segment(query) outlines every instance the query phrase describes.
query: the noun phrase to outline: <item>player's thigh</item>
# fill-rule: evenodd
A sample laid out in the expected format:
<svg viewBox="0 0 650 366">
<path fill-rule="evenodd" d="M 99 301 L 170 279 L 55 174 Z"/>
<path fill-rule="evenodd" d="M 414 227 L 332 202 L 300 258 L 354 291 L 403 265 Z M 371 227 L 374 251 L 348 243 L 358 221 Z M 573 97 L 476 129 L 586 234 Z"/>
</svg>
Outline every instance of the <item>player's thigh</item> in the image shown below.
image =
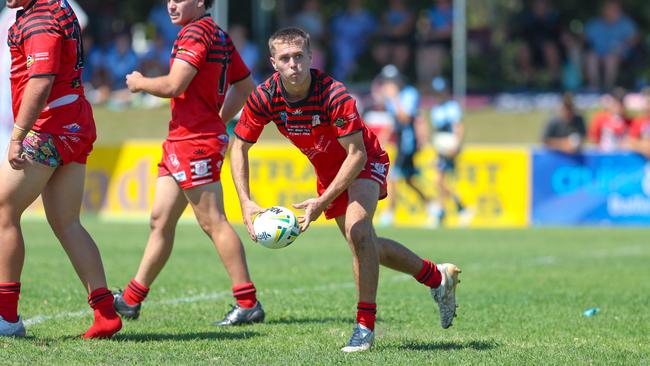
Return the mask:
<svg viewBox="0 0 650 366">
<path fill-rule="evenodd" d="M 56 169 L 27 159 L 24 169 L 20 170 L 15 170 L 9 165 L 5 155 L 5 159 L 0 166 L 0 206 L 14 213 L 22 213 L 41 193 L 51 176 Z"/>
<path fill-rule="evenodd" d="M 223 189 L 220 181 L 215 182 L 195 187 L 185 190 L 184 193 L 191 205 L 197 219 L 202 228 L 221 222 L 225 219 L 225 215 L 223 197 Z"/>
<path fill-rule="evenodd" d="M 42 196 L 45 212 L 49 222 L 53 228 L 63 228 L 70 223 L 78 220 L 83 196 L 86 165 L 77 163 L 72 163 L 59 166 L 53 174 L 43 190 Z"/>
<path fill-rule="evenodd" d="M 157 177 L 151 216 L 151 227 L 164 226 L 174 226 L 181 216 L 187 205 L 187 200 L 178 184 L 171 175 Z"/>
<path fill-rule="evenodd" d="M 380 193 L 380 186 L 376 181 L 369 179 L 356 179 L 348 189 L 349 200 L 345 216 L 345 227 L 344 231 L 347 237 L 358 235 L 364 236 L 373 232 L 372 221 L 377 205 Z"/>
</svg>

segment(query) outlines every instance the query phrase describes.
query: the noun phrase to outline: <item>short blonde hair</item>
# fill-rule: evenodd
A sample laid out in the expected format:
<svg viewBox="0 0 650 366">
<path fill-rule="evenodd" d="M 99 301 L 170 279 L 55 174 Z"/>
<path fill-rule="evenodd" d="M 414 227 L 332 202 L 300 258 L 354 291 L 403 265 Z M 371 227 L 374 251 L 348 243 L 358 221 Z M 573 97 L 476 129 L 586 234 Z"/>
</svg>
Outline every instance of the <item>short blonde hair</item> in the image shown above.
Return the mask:
<svg viewBox="0 0 650 366">
<path fill-rule="evenodd" d="M 296 27 L 287 27 L 277 31 L 269 38 L 268 45 L 271 56 L 274 54 L 274 50 L 273 43 L 277 42 L 293 44 L 298 44 L 301 40 L 308 53 L 310 50 L 310 37 L 308 33 L 301 29 Z"/>
</svg>

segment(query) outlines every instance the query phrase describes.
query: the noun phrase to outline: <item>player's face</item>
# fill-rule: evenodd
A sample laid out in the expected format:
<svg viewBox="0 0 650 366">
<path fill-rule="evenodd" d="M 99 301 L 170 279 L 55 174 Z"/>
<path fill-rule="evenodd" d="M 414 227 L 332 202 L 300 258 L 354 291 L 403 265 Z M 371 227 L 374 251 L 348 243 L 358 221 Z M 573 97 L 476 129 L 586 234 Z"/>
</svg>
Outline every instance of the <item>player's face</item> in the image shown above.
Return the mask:
<svg viewBox="0 0 650 366">
<path fill-rule="evenodd" d="M 167 5 L 168 13 L 173 24 L 183 26 L 202 15 L 205 11 L 204 0 L 167 0 Z"/>
<path fill-rule="evenodd" d="M 6 2 L 6 6 L 11 9 L 27 6 L 31 0 L 7 0 Z"/>
<path fill-rule="evenodd" d="M 311 55 L 306 48 L 303 42 L 293 42 L 289 43 L 283 42 L 273 42 L 273 48 L 274 52 L 271 58 L 271 62 L 275 70 L 279 72 L 282 78 L 283 82 L 296 86 L 305 84 L 310 74 L 311 60 Z"/>
</svg>

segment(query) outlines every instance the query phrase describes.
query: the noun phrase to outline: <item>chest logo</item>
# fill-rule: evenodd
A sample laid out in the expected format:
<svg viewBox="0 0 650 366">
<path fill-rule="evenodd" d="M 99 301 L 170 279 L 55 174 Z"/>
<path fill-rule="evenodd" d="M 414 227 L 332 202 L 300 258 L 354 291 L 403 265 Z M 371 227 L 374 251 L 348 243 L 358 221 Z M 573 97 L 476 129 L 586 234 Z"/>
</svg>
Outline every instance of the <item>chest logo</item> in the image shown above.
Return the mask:
<svg viewBox="0 0 650 366">
<path fill-rule="evenodd" d="M 293 110 L 292 115 L 297 116 L 301 116 L 303 115 L 303 111 L 300 109 L 298 109 L 294 111 Z"/>
<path fill-rule="evenodd" d="M 321 124 L 320 117 L 318 114 L 312 116 L 312 127 L 315 127 Z"/>
<path fill-rule="evenodd" d="M 286 124 L 288 119 L 287 113 L 285 111 L 281 111 L 283 112 L 280 112 L 280 117 L 282 121 L 282 122 Z"/>
</svg>

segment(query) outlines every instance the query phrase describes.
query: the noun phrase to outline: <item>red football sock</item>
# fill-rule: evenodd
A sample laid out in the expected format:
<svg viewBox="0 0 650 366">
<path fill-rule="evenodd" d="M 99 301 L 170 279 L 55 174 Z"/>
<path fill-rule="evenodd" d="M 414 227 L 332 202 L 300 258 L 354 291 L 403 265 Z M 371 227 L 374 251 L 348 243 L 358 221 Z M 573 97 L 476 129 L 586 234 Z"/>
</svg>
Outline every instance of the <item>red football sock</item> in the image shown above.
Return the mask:
<svg viewBox="0 0 650 366">
<path fill-rule="evenodd" d="M 127 304 L 132 306 L 141 303 L 146 297 L 149 291 L 149 288 L 144 286 L 139 283 L 134 279 L 131 280 L 124 291 L 123 296 L 124 299 Z"/>
<path fill-rule="evenodd" d="M 245 308 L 251 308 L 255 306 L 257 301 L 256 296 L 256 288 L 252 282 L 249 282 L 241 284 L 235 285 L 232 287 L 233 295 L 240 307 Z"/>
<path fill-rule="evenodd" d="M 423 263 L 422 268 L 418 274 L 414 276 L 417 281 L 429 287 L 433 288 L 437 288 L 440 284 L 442 280 L 442 276 L 438 269 L 436 265 L 427 259 L 423 259 Z"/>
<path fill-rule="evenodd" d="M 88 303 L 94 310 L 94 323 L 82 337 L 86 339 L 95 338 L 110 338 L 121 329 L 122 325 L 121 320 L 113 308 L 113 294 L 106 288 L 98 288 L 91 292 L 91 293 L 88 297 Z"/>
<path fill-rule="evenodd" d="M 17 310 L 21 284 L 20 282 L 13 282 L 11 283 L 0 283 L 0 315 L 5 321 L 9 322 L 14 323 L 18 321 L 18 317 Z"/>
<path fill-rule="evenodd" d="M 377 308 L 375 303 L 371 303 L 359 302 L 357 308 L 357 323 L 361 324 L 369 329 L 374 331 L 375 322 L 376 318 L 376 308 Z"/>
</svg>

